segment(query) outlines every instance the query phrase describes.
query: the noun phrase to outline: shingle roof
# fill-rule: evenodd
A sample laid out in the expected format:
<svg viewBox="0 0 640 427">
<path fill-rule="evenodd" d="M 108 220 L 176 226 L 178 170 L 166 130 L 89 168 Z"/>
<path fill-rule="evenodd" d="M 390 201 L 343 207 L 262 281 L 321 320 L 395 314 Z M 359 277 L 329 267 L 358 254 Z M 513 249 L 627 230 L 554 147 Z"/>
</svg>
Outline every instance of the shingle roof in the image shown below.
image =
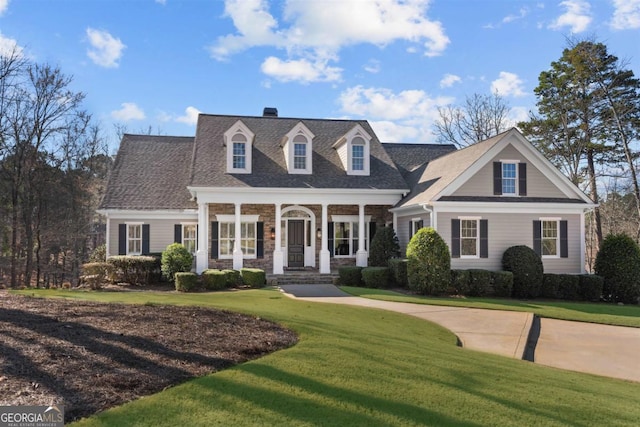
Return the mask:
<svg viewBox="0 0 640 427">
<path fill-rule="evenodd" d="M 110 176 L 105 195 L 99 209 L 134 209 L 138 210 L 155 209 L 174 209 L 197 208 L 196 203 L 190 200 L 191 196 L 187 189 L 194 141 L 194 137 L 153 136 L 125 134 L 123 138 Z"/>
<path fill-rule="evenodd" d="M 444 155 L 456 150 L 456 147 L 452 144 L 418 144 L 396 143 L 382 143 L 383 146 L 402 174 L 405 179 L 417 168 L 424 165 L 429 162 Z"/>
<path fill-rule="evenodd" d="M 502 197 L 498 196 L 494 197 L 488 196 L 442 196 L 437 200 L 442 201 L 471 202 L 496 203 L 560 203 L 581 204 L 585 204 L 586 201 L 579 199 L 556 198 L 544 197 Z"/>
<path fill-rule="evenodd" d="M 211 115 L 200 114 L 195 141 L 194 161 L 190 185 L 212 187 L 257 187 L 367 189 L 409 189 L 400 172 L 382 146 L 367 121 L 362 120 L 307 119 L 276 117 L 258 117 Z M 335 142 L 353 129 L 358 124 L 373 137 L 370 143 L 370 176 L 350 176 L 346 174 L 337 152 L 333 147 Z M 230 174 L 226 172 L 226 148 L 223 144 L 225 132 L 231 128 L 240 119 L 255 135 L 252 152 L 252 174 Z M 313 147 L 312 164 L 313 173 L 309 175 L 289 174 L 285 163 L 285 156 L 281 144 L 283 137 L 295 127 L 301 121 L 315 136 L 312 142 Z"/>
</svg>

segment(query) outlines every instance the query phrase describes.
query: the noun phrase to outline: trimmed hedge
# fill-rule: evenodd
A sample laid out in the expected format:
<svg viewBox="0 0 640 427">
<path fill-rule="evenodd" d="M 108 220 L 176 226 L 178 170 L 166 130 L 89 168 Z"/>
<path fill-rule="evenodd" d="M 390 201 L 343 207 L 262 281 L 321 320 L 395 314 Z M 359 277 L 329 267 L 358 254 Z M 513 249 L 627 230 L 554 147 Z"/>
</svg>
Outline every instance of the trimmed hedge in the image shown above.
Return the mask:
<svg viewBox="0 0 640 427">
<path fill-rule="evenodd" d="M 389 272 L 390 272 L 388 267 L 367 267 L 362 269 L 361 273 L 363 282 L 365 287 L 370 288 L 387 288 L 389 285 Z"/>
<path fill-rule="evenodd" d="M 580 281 L 579 284 L 579 293 L 582 300 L 589 301 L 600 301 L 602 296 L 604 279 L 600 276 L 591 274 L 583 274 L 579 276 Z"/>
<path fill-rule="evenodd" d="M 390 278 L 393 284 L 398 287 L 405 288 L 408 286 L 407 273 L 407 259 L 393 258 L 389 260 Z"/>
<path fill-rule="evenodd" d="M 450 265 L 451 259 L 448 246 L 436 230 L 431 227 L 427 227 L 419 230 L 411 239 L 407 247 L 406 255 L 408 260 L 407 271 L 409 288 L 419 293 L 437 295 L 445 293 L 449 288 L 451 280 Z"/>
<path fill-rule="evenodd" d="M 604 278 L 603 291 L 603 296 L 606 300 L 614 302 L 621 302 L 629 304 L 638 304 L 640 296 L 640 249 L 635 241 L 628 236 L 623 234 L 613 234 L 607 236 L 602 243 L 595 262 L 595 270 L 596 274 Z"/>
<path fill-rule="evenodd" d="M 534 298 L 539 297 L 543 281 L 544 268 L 541 258 L 532 248 L 522 245 L 509 247 L 504 253 L 502 260 L 503 270 L 512 272 L 514 277 L 513 280 L 513 297 L 518 298 Z"/>
<path fill-rule="evenodd" d="M 90 262 L 82 265 L 82 281 L 88 285 L 93 290 L 101 289 L 104 282 L 108 280 L 112 273 L 114 268 L 112 264 L 105 262 Z"/>
<path fill-rule="evenodd" d="M 227 278 L 225 273 L 219 270 L 215 269 L 205 270 L 202 274 L 202 279 L 203 287 L 208 290 L 219 290 L 227 288 Z"/>
<path fill-rule="evenodd" d="M 363 267 L 355 266 L 342 266 L 338 268 L 339 278 L 339 284 L 347 286 L 354 286 L 359 287 L 363 285 L 362 280 L 362 271 Z"/>
<path fill-rule="evenodd" d="M 113 256 L 107 259 L 107 262 L 114 267 L 112 281 L 117 282 L 121 282 L 138 285 L 145 285 L 149 284 L 150 275 L 155 268 L 157 261 L 156 257 L 148 256 Z"/>
<path fill-rule="evenodd" d="M 232 287 L 236 287 L 242 285 L 242 280 L 240 271 L 236 270 L 229 269 L 225 269 L 221 271 L 225 274 L 226 282 L 226 287 L 230 288 Z"/>
<path fill-rule="evenodd" d="M 243 283 L 253 288 L 260 288 L 264 286 L 266 282 L 266 275 L 264 270 L 255 268 L 241 268 L 240 272 Z"/>
<path fill-rule="evenodd" d="M 498 297 L 511 297 L 513 288 L 513 273 L 508 271 L 493 271 L 492 273 L 493 294 Z"/>
<path fill-rule="evenodd" d="M 489 295 L 491 291 L 491 271 L 480 269 L 468 269 L 469 275 L 469 296 L 482 297 Z"/>
<path fill-rule="evenodd" d="M 193 256 L 181 243 L 172 243 L 166 247 L 165 251 L 162 252 L 161 259 L 161 269 L 163 277 L 173 283 L 175 274 L 176 272 L 187 272 L 191 271 L 193 260 Z"/>
<path fill-rule="evenodd" d="M 469 289 L 470 275 L 469 270 L 453 269 L 451 271 L 451 286 L 457 295 L 469 295 Z"/>
<path fill-rule="evenodd" d="M 558 293 L 558 298 L 566 300 L 576 301 L 580 299 L 580 278 L 578 275 L 570 274 L 561 274 L 560 277 Z"/>
<path fill-rule="evenodd" d="M 175 287 L 177 291 L 188 292 L 196 289 L 198 276 L 194 273 L 190 272 L 176 272 L 175 275 Z"/>
<path fill-rule="evenodd" d="M 560 285 L 560 275 L 556 274 L 548 273 L 543 273 L 543 283 L 541 288 L 540 297 L 554 299 L 558 298 Z"/>
</svg>

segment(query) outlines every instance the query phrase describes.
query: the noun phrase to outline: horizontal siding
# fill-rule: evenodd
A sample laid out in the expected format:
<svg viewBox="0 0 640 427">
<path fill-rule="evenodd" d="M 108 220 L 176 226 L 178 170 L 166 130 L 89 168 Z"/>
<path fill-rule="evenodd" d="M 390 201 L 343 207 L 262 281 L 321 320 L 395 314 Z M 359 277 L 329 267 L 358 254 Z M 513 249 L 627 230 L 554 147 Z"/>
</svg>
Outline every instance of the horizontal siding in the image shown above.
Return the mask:
<svg viewBox="0 0 640 427">
<path fill-rule="evenodd" d="M 558 188 L 555 184 L 548 179 L 536 168 L 515 148 L 511 145 L 507 145 L 504 149 L 456 191 L 453 196 L 494 196 L 493 191 L 493 162 L 504 160 L 518 160 L 527 164 L 527 197 L 542 197 L 563 198 L 567 197 Z"/>
<path fill-rule="evenodd" d="M 168 220 L 164 219 L 160 220 L 148 220 L 142 221 L 138 220 L 116 219 L 118 220 L 111 219 L 109 226 L 109 255 L 118 255 L 118 237 L 119 224 L 130 222 L 132 223 L 141 222 L 145 224 L 149 224 L 150 244 L 150 253 L 156 253 L 163 252 L 169 244 L 174 243 L 174 225 L 184 222 L 196 222 L 196 220 L 191 221 L 179 220 Z"/>
<path fill-rule="evenodd" d="M 489 257 L 484 259 L 468 259 L 458 258 L 452 259 L 451 266 L 455 269 L 463 269 L 476 268 L 492 270 L 502 270 L 502 255 L 507 248 L 517 245 L 533 246 L 533 221 L 550 215 L 533 214 L 484 214 L 480 215 L 464 214 L 464 216 L 476 216 L 488 220 L 488 231 Z M 581 273 L 581 250 L 580 215 L 563 215 L 560 219 L 568 221 L 568 231 L 569 257 L 552 259 L 548 258 L 543 258 L 544 271 L 548 273 Z M 438 213 L 438 231 L 449 247 L 451 244 L 451 219 L 461 215 L 449 213 Z"/>
<path fill-rule="evenodd" d="M 406 248 L 411 237 L 410 232 L 410 223 L 412 219 L 417 218 L 422 219 L 425 227 L 430 226 L 430 215 L 426 212 L 416 215 L 398 216 L 397 221 L 397 227 L 396 234 L 398 238 L 400 246 L 401 254 L 404 257 L 406 253 Z"/>
</svg>

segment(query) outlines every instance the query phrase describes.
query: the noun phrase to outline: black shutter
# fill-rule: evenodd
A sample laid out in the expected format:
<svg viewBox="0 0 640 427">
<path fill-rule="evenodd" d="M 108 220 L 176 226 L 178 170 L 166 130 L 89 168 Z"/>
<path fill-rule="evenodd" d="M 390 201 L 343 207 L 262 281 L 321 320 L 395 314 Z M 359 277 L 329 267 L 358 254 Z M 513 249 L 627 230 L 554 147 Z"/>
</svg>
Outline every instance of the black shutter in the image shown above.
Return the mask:
<svg viewBox="0 0 640 427">
<path fill-rule="evenodd" d="M 118 227 L 118 234 L 119 238 L 118 243 L 118 255 L 126 255 L 127 249 L 127 231 L 126 229 L 127 225 L 125 224 L 119 224 Z"/>
<path fill-rule="evenodd" d="M 494 195 L 502 195 L 502 163 L 500 162 L 494 162 L 493 165 L 493 177 Z"/>
<path fill-rule="evenodd" d="M 218 222 L 214 221 L 212 222 L 211 223 L 211 248 L 210 259 L 214 259 L 218 258 L 219 246 L 219 235 Z"/>
<path fill-rule="evenodd" d="M 142 227 L 142 255 L 148 255 L 150 252 L 150 228 L 149 224 L 143 224 Z"/>
<path fill-rule="evenodd" d="M 376 223 L 374 222 L 370 222 L 369 225 L 369 241 L 370 243 L 373 239 L 376 233 Z"/>
<path fill-rule="evenodd" d="M 451 219 L 451 250 L 452 258 L 460 258 L 460 219 Z"/>
<path fill-rule="evenodd" d="M 533 248 L 536 253 L 537 254 L 541 256 L 542 252 L 541 229 L 541 221 L 539 220 L 534 220 L 533 223 Z"/>
<path fill-rule="evenodd" d="M 412 238 L 415 233 L 413 226 L 413 222 L 411 219 L 409 222 L 409 241 Z"/>
<path fill-rule="evenodd" d="M 480 219 L 480 258 L 488 258 L 488 220 L 484 219 Z"/>
<path fill-rule="evenodd" d="M 525 163 L 519 163 L 518 167 L 519 187 L 518 192 L 520 197 L 521 196 L 526 196 L 527 194 L 527 164 Z"/>
<path fill-rule="evenodd" d="M 568 222 L 565 220 L 560 220 L 560 258 L 568 258 Z"/>
<path fill-rule="evenodd" d="M 175 224 L 174 227 L 174 243 L 182 243 L 182 225 L 180 224 Z"/>
<path fill-rule="evenodd" d="M 256 225 L 257 233 L 256 250 L 257 258 L 264 258 L 264 223 L 262 222 L 257 222 Z"/>
<path fill-rule="evenodd" d="M 423 220 L 419 220 L 417 223 L 417 230 L 419 230 L 424 227 L 424 223 Z"/>
<path fill-rule="evenodd" d="M 332 222 L 328 222 L 328 228 L 327 226 L 328 232 L 327 230 L 328 236 L 328 249 L 330 253 L 330 257 L 334 257 L 334 223 Z"/>
</svg>

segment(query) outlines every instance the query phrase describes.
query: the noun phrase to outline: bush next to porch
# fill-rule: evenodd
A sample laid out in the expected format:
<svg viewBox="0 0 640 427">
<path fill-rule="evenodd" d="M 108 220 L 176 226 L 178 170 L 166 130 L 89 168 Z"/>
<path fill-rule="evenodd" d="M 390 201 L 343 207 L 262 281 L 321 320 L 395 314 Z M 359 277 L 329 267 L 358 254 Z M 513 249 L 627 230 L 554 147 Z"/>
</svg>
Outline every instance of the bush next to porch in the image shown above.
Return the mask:
<svg viewBox="0 0 640 427">
<path fill-rule="evenodd" d="M 175 283 L 175 287 L 177 291 L 188 292 L 196 289 L 198 276 L 194 273 L 190 272 L 177 272 L 174 277 Z"/>
<path fill-rule="evenodd" d="M 240 271 L 243 283 L 248 286 L 252 288 L 260 288 L 264 286 L 266 282 L 266 275 L 263 269 L 249 268 L 242 268 Z"/>
<path fill-rule="evenodd" d="M 362 269 L 362 280 L 365 287 L 370 288 L 385 288 L 389 287 L 389 267 L 367 267 Z"/>
<path fill-rule="evenodd" d="M 533 249 L 523 245 L 509 247 L 504 253 L 502 261 L 504 271 L 511 271 L 513 274 L 513 297 L 520 298 L 537 298 L 540 294 L 541 288 L 543 281 L 544 268 L 541 258 Z"/>
<path fill-rule="evenodd" d="M 219 270 L 215 269 L 205 270 L 202 274 L 202 279 L 203 287 L 208 290 L 219 290 L 227 288 L 227 279 L 225 273 Z"/>
<path fill-rule="evenodd" d="M 181 243 L 174 243 L 167 246 L 164 252 L 162 252 L 161 264 L 161 268 L 163 276 L 172 283 L 174 280 L 174 275 L 178 272 L 187 272 L 191 271 L 193 260 L 193 256 Z"/>
<path fill-rule="evenodd" d="M 226 281 L 226 287 L 236 287 L 240 285 L 242 285 L 242 280 L 240 272 L 241 271 L 229 269 L 225 269 L 221 271 L 224 273 Z"/>
<path fill-rule="evenodd" d="M 390 279 L 393 285 L 398 287 L 405 288 L 408 286 L 407 273 L 407 259 L 394 258 L 390 259 L 388 264 L 390 271 Z"/>
<path fill-rule="evenodd" d="M 338 268 L 339 278 L 339 284 L 346 286 L 362 286 L 362 271 L 363 267 L 355 266 L 342 266 Z"/>
<path fill-rule="evenodd" d="M 369 266 L 387 267 L 390 259 L 400 257 L 400 248 L 398 239 L 395 232 L 392 227 L 382 227 L 377 231 L 370 244 L 369 259 Z"/>
<path fill-rule="evenodd" d="M 438 233 L 431 227 L 420 229 L 412 238 L 407 247 L 407 257 L 408 261 L 407 270 L 409 287 L 413 290 L 419 293 L 436 295 L 446 292 L 450 285 L 451 281 L 450 262 L 450 253 L 447 245 Z"/>
</svg>

